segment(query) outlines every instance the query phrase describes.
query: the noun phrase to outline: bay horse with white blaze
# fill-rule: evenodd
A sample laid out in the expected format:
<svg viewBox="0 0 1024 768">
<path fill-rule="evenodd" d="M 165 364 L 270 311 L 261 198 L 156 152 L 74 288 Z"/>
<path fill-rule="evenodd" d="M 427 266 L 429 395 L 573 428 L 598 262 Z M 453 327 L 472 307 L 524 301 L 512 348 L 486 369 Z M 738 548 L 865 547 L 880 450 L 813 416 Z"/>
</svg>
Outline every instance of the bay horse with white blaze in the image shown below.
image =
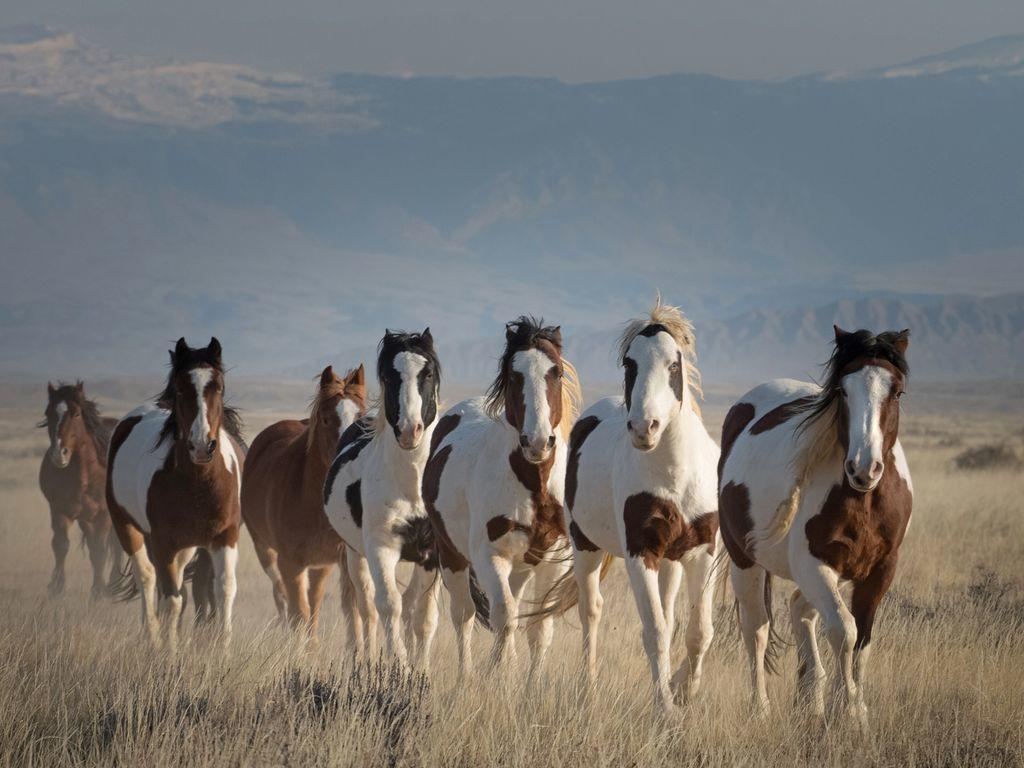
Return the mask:
<svg viewBox="0 0 1024 768">
<path fill-rule="evenodd" d="M 825 676 L 814 633 L 820 615 L 837 664 L 833 702 L 864 729 L 868 723 L 863 687 L 876 609 L 894 577 L 899 550 L 911 517 L 913 484 L 899 437 L 899 400 L 906 384 L 909 331 L 873 333 L 864 330 L 848 333 L 835 326 L 835 347 L 826 368 L 824 386 L 793 380 L 775 380 L 751 390 L 730 409 L 723 427 L 719 485 L 722 534 L 732 562 L 731 576 L 740 611 L 741 632 L 749 655 L 755 711 L 768 711 L 764 663 L 770 635 L 770 583 L 773 575 L 796 582 L 789 609 L 798 651 L 798 701 L 810 705 L 818 716 L 826 713 L 822 687 Z M 843 583 L 853 583 L 849 607 L 839 591 Z"/>
<path fill-rule="evenodd" d="M 239 498 L 244 454 L 240 419 L 236 411 L 224 403 L 225 380 L 220 343 L 213 337 L 206 348 L 191 348 L 182 337 L 170 353 L 171 368 L 165 389 L 154 406 L 143 406 L 126 415 L 118 424 L 111 439 L 106 488 L 108 507 L 121 544 L 131 558 L 136 587 L 142 592 L 143 623 L 153 644 L 158 647 L 162 641 L 157 608 L 158 587 L 167 627 L 169 648 L 177 649 L 179 620 L 183 607 L 183 581 L 185 567 L 201 547 L 213 557 L 209 584 L 200 585 L 205 592 L 212 592 L 214 577 L 217 583 L 217 599 L 221 613 L 223 643 L 227 646 L 231 631 L 240 520 Z"/>
<path fill-rule="evenodd" d="M 434 435 L 423 483 L 424 497 L 434 528 L 443 579 L 451 595 L 451 613 L 458 639 L 461 678 L 471 670 L 470 638 L 476 609 L 473 593 L 475 574 L 488 600 L 490 625 L 496 634 L 491 663 L 506 671 L 514 649 L 514 634 L 519 624 L 519 607 L 527 584 L 532 581 L 535 608 L 542 613 L 551 587 L 570 567 L 563 501 L 568 435 L 580 408 L 581 396 L 575 370 L 562 356 L 561 329 L 524 316 L 508 324 L 498 374 L 485 398 L 469 399 L 451 408 L 440 421 Z M 537 616 L 528 626 L 532 677 L 539 668 L 553 637 L 553 614 Z"/>
<path fill-rule="evenodd" d="M 377 411 L 355 422 L 342 436 L 323 488 L 324 509 L 332 526 L 348 546 L 347 561 L 362 619 L 372 627 L 378 614 L 383 619 L 387 654 L 405 666 L 410 657 L 401 626 L 409 627 L 414 663 L 426 671 L 433 637 L 436 628 L 440 582 L 436 577 L 436 551 L 421 494 L 421 480 L 437 415 L 441 369 L 429 327 L 421 333 L 386 332 L 378 347 L 377 377 L 380 390 Z M 403 597 L 395 574 L 400 560 L 413 563 L 413 577 Z M 376 656 L 375 633 L 369 633 L 369 656 Z"/>
<path fill-rule="evenodd" d="M 623 557 L 642 624 L 642 641 L 649 661 L 656 703 L 671 713 L 678 695 L 689 700 L 699 692 L 704 658 L 712 639 L 713 584 L 711 577 L 718 537 L 716 472 L 719 450 L 703 424 L 696 398 L 700 392 L 693 327 L 678 308 L 662 305 L 660 298 L 647 317 L 629 322 L 619 340 L 619 361 L 624 370 L 624 396 L 602 399 L 586 410 L 572 431 L 566 481 L 575 581 L 559 585 L 561 610 L 577 602 L 582 626 L 585 668 L 591 685 L 596 678 L 597 637 L 603 602 L 599 585 L 612 557 Z M 676 674 L 670 677 L 670 647 L 678 592 L 685 573 L 690 613 L 685 634 L 687 657 Z"/>
<path fill-rule="evenodd" d="M 363 643 L 361 620 L 354 604 L 355 596 L 346 568 L 344 543 L 329 523 L 323 509 L 323 484 L 342 433 L 365 413 L 366 395 L 363 365 L 338 378 L 330 365 L 322 371 L 307 419 L 278 421 L 257 434 L 248 451 L 241 489 L 241 515 L 252 537 L 259 561 L 271 581 L 274 601 L 282 621 L 289 621 L 294 628 L 306 627 L 312 639 L 316 638 L 320 607 L 333 566 L 340 563 L 342 611 L 348 614 L 354 649 L 361 650 Z"/>
<path fill-rule="evenodd" d="M 41 462 L 39 474 L 40 489 L 50 505 L 53 550 L 55 563 L 48 589 L 51 595 L 61 594 L 65 587 L 65 561 L 69 548 L 69 529 L 77 522 L 87 547 L 93 572 L 92 595 L 96 598 L 103 590 L 103 572 L 108 561 L 112 564 L 108 582 L 115 583 L 121 568 L 120 546 L 112 529 L 105 497 L 105 484 L 108 443 L 116 419 L 102 417 L 95 403 L 85 396 L 83 383 L 79 381 L 72 385 L 61 383 L 56 387 L 47 383 L 48 400 L 44 418 L 37 426 L 48 429 L 50 446 Z"/>
</svg>

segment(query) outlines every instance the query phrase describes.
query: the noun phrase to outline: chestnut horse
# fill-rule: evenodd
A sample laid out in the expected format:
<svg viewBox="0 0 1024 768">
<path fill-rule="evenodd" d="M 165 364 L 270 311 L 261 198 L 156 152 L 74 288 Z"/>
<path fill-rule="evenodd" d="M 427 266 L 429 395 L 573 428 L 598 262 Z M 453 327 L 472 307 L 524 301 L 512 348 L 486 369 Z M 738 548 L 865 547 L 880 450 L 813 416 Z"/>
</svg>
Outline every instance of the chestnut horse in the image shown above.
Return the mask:
<svg viewBox="0 0 1024 768">
<path fill-rule="evenodd" d="M 161 628 L 156 609 L 158 585 L 167 626 L 169 648 L 177 649 L 178 627 L 184 603 L 182 587 L 185 566 L 202 546 L 212 555 L 212 569 L 202 569 L 211 583 L 200 585 L 208 595 L 216 578 L 222 615 L 222 640 L 227 646 L 231 631 L 240 520 L 239 500 L 244 450 L 238 413 L 224 403 L 224 375 L 220 343 L 213 337 L 206 348 L 190 348 L 183 337 L 170 353 L 171 369 L 164 391 L 153 406 L 142 406 L 119 421 L 111 439 L 106 486 L 107 503 L 120 543 L 131 557 L 136 586 L 142 593 L 144 625 L 154 646 L 161 645 Z"/>
<path fill-rule="evenodd" d="M 121 567 L 120 547 L 112 530 L 104 493 L 109 438 L 116 419 L 102 418 L 94 401 L 86 398 L 83 383 L 79 381 L 73 385 L 59 383 L 56 388 L 48 382 L 48 401 L 44 419 L 37 425 L 48 430 L 50 446 L 40 465 L 39 482 L 43 494 L 49 503 L 53 536 L 51 541 L 55 562 L 48 592 L 54 596 L 62 593 L 65 586 L 65 560 L 69 547 L 69 530 L 77 521 L 88 550 L 93 572 L 92 595 L 96 598 L 103 590 L 103 572 L 109 558 L 111 562 L 110 583 L 116 582 Z"/>
<path fill-rule="evenodd" d="M 363 647 L 362 622 L 354 603 L 354 591 L 345 566 L 345 544 L 329 523 L 323 508 L 323 485 L 341 434 L 365 412 L 366 394 L 363 365 L 339 378 L 329 365 L 322 371 L 307 420 L 282 420 L 264 429 L 253 441 L 247 456 L 241 491 L 241 516 L 250 531 L 259 561 L 272 582 L 273 598 L 282 622 L 288 620 L 294 628 L 305 627 L 315 640 L 320 607 L 333 565 L 341 564 L 342 608 L 348 615 L 353 644 L 360 656 Z"/>
<path fill-rule="evenodd" d="M 780 576 L 797 584 L 789 606 L 799 659 L 798 697 L 819 715 L 826 713 L 822 685 L 826 675 L 819 656 L 815 630 L 820 615 L 837 664 L 832 703 L 865 729 L 867 724 L 863 682 L 876 610 L 895 574 L 898 552 L 910 520 L 913 494 L 909 469 L 899 439 L 899 402 L 909 373 L 905 356 L 910 332 L 845 332 L 835 327 L 835 348 L 827 365 L 824 386 L 792 380 L 771 381 L 748 392 L 730 410 L 723 425 L 722 454 L 719 466 L 719 511 L 722 535 L 732 561 L 731 576 L 739 607 L 741 630 L 750 659 L 754 710 L 763 714 L 768 708 L 764 661 L 771 632 L 771 577 Z M 849 605 L 839 591 L 844 582 L 853 584 Z"/>
</svg>

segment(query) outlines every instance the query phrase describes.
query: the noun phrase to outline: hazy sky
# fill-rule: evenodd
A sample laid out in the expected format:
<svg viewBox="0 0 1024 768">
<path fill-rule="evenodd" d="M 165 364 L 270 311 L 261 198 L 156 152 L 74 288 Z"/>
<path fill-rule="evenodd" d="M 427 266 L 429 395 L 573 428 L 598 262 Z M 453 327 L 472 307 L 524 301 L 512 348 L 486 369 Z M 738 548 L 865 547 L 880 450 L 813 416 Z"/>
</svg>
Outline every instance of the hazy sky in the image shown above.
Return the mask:
<svg viewBox="0 0 1024 768">
<path fill-rule="evenodd" d="M 239 62 L 265 68 L 311 73 L 354 71 L 392 74 L 551 75 L 572 81 L 613 79 L 673 72 L 705 72 L 727 77 L 768 78 L 825 70 L 857 70 L 895 63 L 998 35 L 1024 33 L 1024 3 L 1020 0 L 651 0 L 375 0 L 364 2 L 328 0 L 4 0 L 0 24 L 43 23 L 79 32 L 94 42 L 123 51 Z"/>
</svg>

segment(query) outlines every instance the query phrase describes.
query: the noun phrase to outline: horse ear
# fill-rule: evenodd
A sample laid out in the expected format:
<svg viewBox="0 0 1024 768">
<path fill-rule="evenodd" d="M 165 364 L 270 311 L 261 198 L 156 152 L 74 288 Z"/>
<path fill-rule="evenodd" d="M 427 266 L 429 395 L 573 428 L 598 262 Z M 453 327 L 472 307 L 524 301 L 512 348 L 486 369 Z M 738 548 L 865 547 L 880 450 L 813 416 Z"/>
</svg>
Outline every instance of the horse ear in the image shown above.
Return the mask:
<svg viewBox="0 0 1024 768">
<path fill-rule="evenodd" d="M 422 331 L 421 335 L 421 339 L 426 343 L 428 347 L 433 348 L 434 342 L 429 326 Z"/>
<path fill-rule="evenodd" d="M 171 353 L 171 360 L 172 364 L 178 359 L 185 356 L 189 350 L 188 344 L 183 336 L 177 342 L 175 348 Z"/>
<path fill-rule="evenodd" d="M 893 342 L 894 346 L 901 355 L 905 355 L 909 344 L 910 329 L 904 329 L 896 334 Z"/>
<path fill-rule="evenodd" d="M 79 395 L 84 395 L 84 382 L 80 379 L 76 381 L 76 390 Z"/>
<path fill-rule="evenodd" d="M 361 386 L 365 386 L 365 376 L 364 365 L 362 363 L 348 376 L 348 383 Z"/>
<path fill-rule="evenodd" d="M 551 333 L 554 344 L 561 350 L 562 344 L 562 336 L 561 329 L 560 325 L 554 327 Z"/>
<path fill-rule="evenodd" d="M 49 380 L 47 384 L 48 395 L 51 399 L 56 392 L 56 389 Z"/>
<path fill-rule="evenodd" d="M 515 335 L 518 329 L 518 323 L 514 321 L 506 322 L 505 329 L 506 337 L 506 341 L 511 341 Z"/>
<path fill-rule="evenodd" d="M 328 386 L 333 381 L 334 377 L 333 366 L 328 364 L 323 370 L 320 377 L 320 387 L 323 388 Z"/>
<path fill-rule="evenodd" d="M 222 352 L 222 348 L 219 340 L 215 337 L 211 337 L 210 341 L 207 347 L 207 349 L 214 358 L 220 363 Z"/>
<path fill-rule="evenodd" d="M 833 324 L 834 331 L 836 344 L 839 344 L 852 334 L 840 328 L 837 324 Z"/>
</svg>

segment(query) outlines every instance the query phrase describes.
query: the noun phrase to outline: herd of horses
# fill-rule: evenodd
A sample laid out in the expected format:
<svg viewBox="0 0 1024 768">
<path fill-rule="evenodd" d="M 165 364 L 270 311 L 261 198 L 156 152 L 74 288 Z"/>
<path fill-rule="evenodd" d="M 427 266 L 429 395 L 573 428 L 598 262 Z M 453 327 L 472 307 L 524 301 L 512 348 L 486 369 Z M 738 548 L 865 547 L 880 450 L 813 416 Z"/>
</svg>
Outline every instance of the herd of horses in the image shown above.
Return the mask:
<svg viewBox="0 0 1024 768">
<path fill-rule="evenodd" d="M 508 323 L 497 376 L 485 394 L 440 411 L 441 364 L 431 333 L 386 332 L 377 350 L 377 399 L 369 400 L 363 365 L 339 377 L 329 365 L 322 372 L 306 419 L 275 422 L 245 447 L 238 413 L 225 403 L 225 373 L 219 341 L 194 349 L 181 338 L 170 354 L 170 373 L 161 396 L 115 422 L 102 418 L 80 384 L 50 386 L 45 421 L 51 444 L 40 470 L 40 484 L 51 508 L 55 560 L 50 592 L 62 591 L 69 529 L 77 520 L 89 549 L 95 595 L 112 588 L 141 596 L 144 629 L 153 645 L 176 649 L 189 578 L 198 618 L 219 618 L 221 640 L 230 641 L 240 529 L 248 528 L 281 620 L 314 639 L 327 580 L 337 564 L 352 649 L 359 659 L 377 659 L 380 628 L 387 659 L 426 670 L 438 621 L 440 589 L 447 588 L 457 642 L 460 679 L 472 671 L 471 633 L 480 622 L 495 634 L 491 665 L 508 671 L 519 625 L 527 630 L 531 678 L 539 672 L 551 642 L 555 617 L 577 605 L 582 626 L 583 672 L 591 683 L 597 675 L 602 580 L 616 558 L 623 559 L 640 618 L 656 704 L 669 711 L 698 694 L 712 630 L 715 567 L 728 564 L 750 668 L 754 709 L 767 712 L 765 669 L 772 661 L 771 581 L 776 575 L 796 584 L 789 605 L 798 656 L 798 698 L 820 716 L 838 711 L 865 726 L 864 678 L 876 609 L 891 583 L 912 507 L 912 483 L 899 438 L 899 398 L 906 384 L 908 332 L 835 331 L 835 344 L 821 383 L 775 380 L 752 389 L 728 410 L 718 447 L 702 422 L 693 326 L 680 311 L 658 301 L 646 317 L 629 322 L 617 344 L 624 392 L 583 409 L 579 377 L 563 353 L 561 329 L 525 316 Z M 678 591 L 686 583 L 685 661 L 672 673 L 670 643 Z M 830 697 L 815 634 L 820 617 L 837 666 Z M 412 576 L 403 590 L 397 574 L 400 562 L 412 563 Z M 852 584 L 849 601 L 839 589 Z"/>
</svg>

